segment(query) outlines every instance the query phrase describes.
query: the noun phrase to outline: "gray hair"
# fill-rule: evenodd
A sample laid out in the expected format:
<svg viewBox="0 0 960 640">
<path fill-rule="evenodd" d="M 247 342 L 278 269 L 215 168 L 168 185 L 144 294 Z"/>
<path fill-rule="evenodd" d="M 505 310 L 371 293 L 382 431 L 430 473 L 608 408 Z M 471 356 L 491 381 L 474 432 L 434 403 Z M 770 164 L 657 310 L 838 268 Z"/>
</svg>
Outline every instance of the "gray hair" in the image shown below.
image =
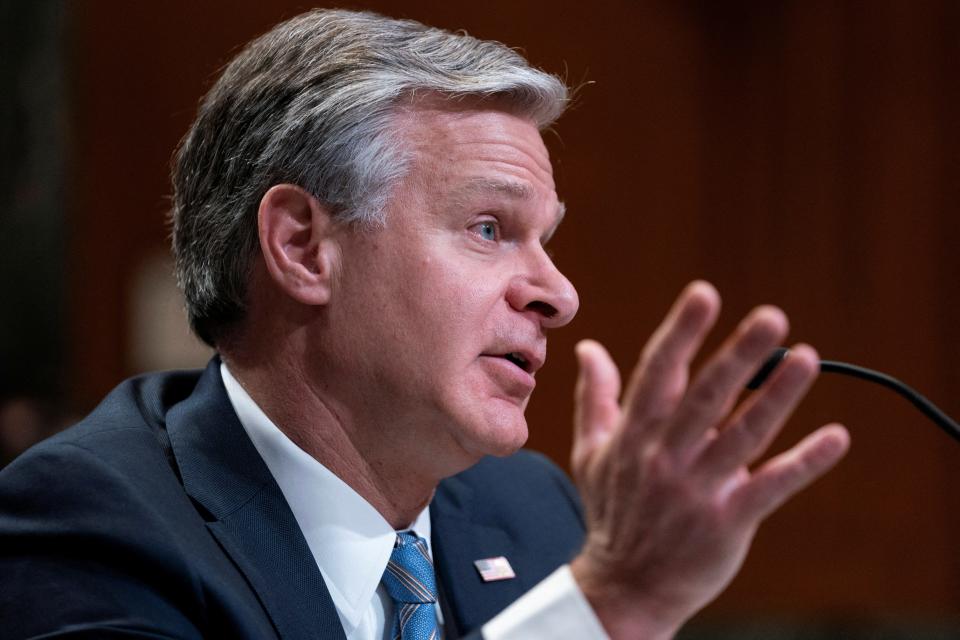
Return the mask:
<svg viewBox="0 0 960 640">
<path fill-rule="evenodd" d="M 559 78 L 531 67 L 522 56 L 500 43 L 448 32 L 408 20 L 395 20 L 371 13 L 339 10 L 315 10 L 286 21 L 247 45 L 230 63 L 200 105 L 198 116 L 175 154 L 172 174 L 173 186 L 172 235 L 178 281 L 183 292 L 192 329 L 211 346 L 224 329 L 244 317 L 249 274 L 259 248 L 257 221 L 258 204 L 269 187 L 285 182 L 299 185 L 318 199 L 343 222 L 370 225 L 383 224 L 385 204 L 394 185 L 405 175 L 409 158 L 391 123 L 398 108 L 419 92 L 433 92 L 453 99 L 470 98 L 506 100 L 510 108 L 533 120 L 542 131 L 562 114 L 568 100 L 567 88 Z"/>
</svg>

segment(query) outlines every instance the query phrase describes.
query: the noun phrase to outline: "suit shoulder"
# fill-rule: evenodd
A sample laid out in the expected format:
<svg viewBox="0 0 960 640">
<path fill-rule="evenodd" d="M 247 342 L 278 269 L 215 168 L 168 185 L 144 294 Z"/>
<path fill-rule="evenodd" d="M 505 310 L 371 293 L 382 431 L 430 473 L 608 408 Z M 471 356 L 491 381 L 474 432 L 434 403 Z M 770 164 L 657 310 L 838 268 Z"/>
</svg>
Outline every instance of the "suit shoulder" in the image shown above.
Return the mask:
<svg viewBox="0 0 960 640">
<path fill-rule="evenodd" d="M 0 471 L 0 536 L 19 536 L 57 530 L 79 531 L 109 517 L 117 532 L 130 533 L 118 525 L 129 523 L 131 530 L 144 526 L 144 518 L 166 507 L 176 510 L 183 508 L 186 499 L 175 468 L 168 456 L 165 431 L 165 412 L 195 383 L 196 374 L 191 371 L 148 375 L 127 380 L 112 391 L 93 412 L 77 424 L 31 448 Z M 113 538 L 111 531 L 105 529 L 104 534 Z"/>
<path fill-rule="evenodd" d="M 79 422 L 52 439 L 63 441 L 79 441 L 99 433 L 125 429 L 161 429 L 165 422 L 165 416 L 169 409 L 185 399 L 192 393 L 202 372 L 198 370 L 154 372 L 126 380 L 113 389 L 98 405 L 93 411 Z"/>
<path fill-rule="evenodd" d="M 131 442 L 139 441 L 143 444 L 164 447 L 166 442 L 165 433 L 166 415 L 170 408 L 187 398 L 196 386 L 201 371 L 170 371 L 142 375 L 126 380 L 113 389 L 90 413 L 75 424 L 37 444 L 0 471 L 0 483 L 11 470 L 31 465 L 33 460 L 54 450 L 64 451 L 64 445 L 95 450 L 104 460 L 118 453 L 121 463 Z"/>
<path fill-rule="evenodd" d="M 129 380 L 113 391 L 96 410 L 78 424 L 28 450 L 0 472 L 0 618 L 16 621 L 8 630 L 10 637 L 30 637 L 74 625 L 90 625 L 91 630 L 106 620 L 129 622 L 135 612 L 150 612 L 141 621 L 162 622 L 171 637 L 198 637 L 192 621 L 203 620 L 202 591 L 193 550 L 207 542 L 206 526 L 185 493 L 161 443 L 162 417 L 156 399 L 171 384 L 167 375 Z M 70 607 L 64 607 L 53 594 L 70 594 Z"/>
<path fill-rule="evenodd" d="M 469 482 L 493 483 L 494 486 L 510 487 L 514 489 L 521 485 L 532 485 L 540 489 L 543 485 L 569 487 L 573 490 L 569 478 L 551 459 L 541 453 L 523 448 L 512 455 L 503 458 L 487 456 L 475 465 L 457 476 Z"/>
<path fill-rule="evenodd" d="M 69 628 L 88 630 L 89 637 L 99 637 L 108 629 L 158 627 L 157 637 L 200 638 L 193 622 L 204 620 L 202 588 L 190 549 L 203 543 L 204 527 L 162 455 L 133 438 L 127 450 L 130 462 L 127 469 L 68 438 L 40 445 L 13 462 L 0 476 L 0 618 L 8 622 L 4 637 L 37 637 Z M 126 437 L 134 431 L 126 430 L 117 432 Z"/>
<path fill-rule="evenodd" d="M 566 474 L 546 456 L 538 452 L 523 449 L 510 456 L 501 458 L 486 457 L 469 469 L 455 476 L 441 486 L 452 494 L 469 495 L 474 509 L 493 509 L 512 514 L 515 519 L 519 511 L 534 513 L 549 510 L 559 517 L 567 517 L 583 526 L 582 508 L 578 492 Z"/>
<path fill-rule="evenodd" d="M 182 511 L 188 507 L 177 473 L 167 458 L 166 451 L 148 429 L 131 425 L 111 430 L 92 429 L 87 433 L 82 422 L 74 432 L 43 442 L 16 459 L 0 472 L 0 538 L 26 540 L 25 536 L 67 532 L 95 531 L 111 539 L 133 534 L 130 539 L 142 539 L 147 522 L 157 519 L 151 527 L 155 528 L 160 521 L 157 515 L 165 510 Z"/>
</svg>

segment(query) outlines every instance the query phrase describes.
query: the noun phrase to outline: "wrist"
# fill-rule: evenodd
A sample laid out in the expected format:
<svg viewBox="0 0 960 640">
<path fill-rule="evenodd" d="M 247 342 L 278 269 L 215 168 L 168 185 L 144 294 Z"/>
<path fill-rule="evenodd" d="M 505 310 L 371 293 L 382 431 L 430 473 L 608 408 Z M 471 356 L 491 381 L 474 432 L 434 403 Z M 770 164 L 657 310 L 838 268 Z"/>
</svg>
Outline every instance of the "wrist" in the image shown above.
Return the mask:
<svg viewBox="0 0 960 640">
<path fill-rule="evenodd" d="M 649 594 L 624 584 L 596 570 L 589 560 L 580 555 L 571 562 L 571 571 L 580 589 L 607 633 L 612 640 L 671 640 L 685 621 L 684 617 L 672 613 L 671 608 L 659 603 Z"/>
</svg>

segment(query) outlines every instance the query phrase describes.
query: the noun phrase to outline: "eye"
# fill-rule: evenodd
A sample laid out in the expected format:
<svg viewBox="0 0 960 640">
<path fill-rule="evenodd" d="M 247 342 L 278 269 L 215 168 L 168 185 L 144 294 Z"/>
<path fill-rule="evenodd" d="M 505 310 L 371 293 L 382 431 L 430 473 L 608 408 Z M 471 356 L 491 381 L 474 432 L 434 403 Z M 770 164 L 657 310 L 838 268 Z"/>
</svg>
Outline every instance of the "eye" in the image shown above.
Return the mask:
<svg viewBox="0 0 960 640">
<path fill-rule="evenodd" d="M 484 240 L 489 241 L 498 241 L 500 238 L 500 231 L 498 223 L 493 220 L 487 220 L 477 223 L 470 228 Z"/>
</svg>

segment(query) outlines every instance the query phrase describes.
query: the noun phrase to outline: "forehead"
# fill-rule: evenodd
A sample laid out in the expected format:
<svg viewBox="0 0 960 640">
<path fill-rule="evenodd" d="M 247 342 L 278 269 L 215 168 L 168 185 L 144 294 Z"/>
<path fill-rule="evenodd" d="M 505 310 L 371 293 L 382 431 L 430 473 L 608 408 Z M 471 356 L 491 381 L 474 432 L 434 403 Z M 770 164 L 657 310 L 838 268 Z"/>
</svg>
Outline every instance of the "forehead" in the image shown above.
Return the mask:
<svg viewBox="0 0 960 640">
<path fill-rule="evenodd" d="M 412 155 L 409 177 L 429 180 L 463 197 L 489 193 L 520 199 L 555 196 L 555 185 L 548 153 L 537 128 L 532 120 L 499 109 L 485 108 L 476 104 L 466 105 L 446 100 L 440 104 L 434 102 L 418 103 L 398 112 L 395 123 L 401 142 Z"/>
</svg>

